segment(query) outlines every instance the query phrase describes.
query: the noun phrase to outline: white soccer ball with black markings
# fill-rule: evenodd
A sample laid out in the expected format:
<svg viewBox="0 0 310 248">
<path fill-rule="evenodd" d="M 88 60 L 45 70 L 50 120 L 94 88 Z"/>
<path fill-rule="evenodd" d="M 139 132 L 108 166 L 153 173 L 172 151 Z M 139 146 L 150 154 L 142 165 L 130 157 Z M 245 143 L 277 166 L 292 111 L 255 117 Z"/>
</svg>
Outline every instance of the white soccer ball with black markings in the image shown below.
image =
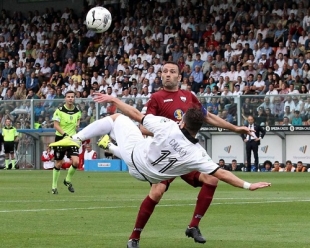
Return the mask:
<svg viewBox="0 0 310 248">
<path fill-rule="evenodd" d="M 88 29 L 93 31 L 97 33 L 102 33 L 106 31 L 110 28 L 112 22 L 112 18 L 111 14 L 109 10 L 103 7 L 95 7 L 91 9 L 90 9 L 86 16 L 86 25 Z"/>
</svg>

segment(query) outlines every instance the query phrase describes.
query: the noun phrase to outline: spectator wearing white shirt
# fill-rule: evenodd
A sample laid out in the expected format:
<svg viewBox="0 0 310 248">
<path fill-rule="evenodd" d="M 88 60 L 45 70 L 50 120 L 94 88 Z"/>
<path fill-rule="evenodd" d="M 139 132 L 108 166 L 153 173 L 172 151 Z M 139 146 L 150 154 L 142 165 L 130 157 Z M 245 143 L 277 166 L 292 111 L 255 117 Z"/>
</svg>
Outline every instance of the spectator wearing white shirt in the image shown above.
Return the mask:
<svg viewBox="0 0 310 248">
<path fill-rule="evenodd" d="M 242 70 L 242 68 L 240 64 L 237 65 L 236 77 L 240 76 L 242 79 L 243 82 L 246 78 L 246 75 L 244 70 Z"/>
<path fill-rule="evenodd" d="M 163 44 L 166 45 L 168 44 L 168 41 L 169 39 L 174 37 L 174 35 L 170 32 L 170 28 L 168 25 L 165 29 L 164 38 Z"/>
<path fill-rule="evenodd" d="M 162 65 L 161 63 L 160 65 L 160 59 L 156 57 L 155 57 L 153 66 L 154 68 L 154 73 L 157 73 L 160 69 L 161 71 Z"/>
<path fill-rule="evenodd" d="M 142 90 L 141 94 L 141 98 L 143 98 L 142 100 L 143 104 L 145 104 L 151 96 L 151 93 L 149 91 L 149 87 L 146 85 L 145 85 Z"/>
<path fill-rule="evenodd" d="M 241 90 L 240 89 L 240 85 L 239 84 L 235 84 L 234 87 L 234 91 L 232 95 L 235 96 L 239 96 L 243 94 Z"/>
<path fill-rule="evenodd" d="M 229 87 L 230 86 L 226 85 L 224 87 L 223 93 L 222 91 L 221 96 L 232 96 L 233 95 L 231 91 L 230 92 Z"/>
<path fill-rule="evenodd" d="M 138 56 L 134 53 L 134 49 L 133 48 L 129 50 L 129 57 L 130 65 L 133 66 L 135 65 L 136 61 Z"/>
<path fill-rule="evenodd" d="M 305 43 L 308 38 L 307 34 L 305 30 L 302 30 L 302 33 L 298 40 L 298 48 L 302 51 L 306 50 L 305 49 Z"/>
<path fill-rule="evenodd" d="M 243 35 L 242 33 L 239 37 L 239 39 L 237 41 L 238 45 L 239 43 L 242 44 L 242 47 L 245 47 L 245 44 L 249 42 L 245 39 L 244 33 Z"/>
<path fill-rule="evenodd" d="M 44 34 L 45 36 L 45 32 L 44 32 L 42 27 L 40 25 L 37 32 L 35 35 L 36 35 L 36 39 L 38 43 L 41 43 L 43 36 Z"/>
<path fill-rule="evenodd" d="M 273 68 L 274 66 L 274 73 L 280 76 L 281 76 L 282 72 L 282 67 L 281 69 L 277 63 L 275 64 L 274 64 Z"/>
<path fill-rule="evenodd" d="M 187 17 L 184 17 L 183 21 L 181 25 L 181 29 L 182 29 L 186 32 L 189 26 L 190 26 L 190 22 L 189 22 Z"/>
<path fill-rule="evenodd" d="M 160 32 L 159 27 L 155 27 L 154 32 L 153 36 L 152 34 L 152 39 L 156 41 L 163 42 L 163 34 Z"/>
<path fill-rule="evenodd" d="M 89 54 L 91 55 L 87 58 L 87 61 L 88 67 L 93 67 L 96 59 L 98 59 L 94 56 L 94 52 L 91 51 Z"/>
<path fill-rule="evenodd" d="M 148 68 L 148 73 L 146 73 L 145 78 L 149 80 L 149 84 L 152 85 L 156 77 L 156 73 L 154 72 L 154 68 L 155 67 L 151 66 Z"/>
<path fill-rule="evenodd" d="M 91 79 L 90 82 L 92 84 L 95 82 L 99 83 L 97 84 L 100 85 L 102 84 L 102 78 L 103 80 L 102 76 L 99 75 L 97 71 L 95 71 L 94 70 L 93 75 Z"/>
<path fill-rule="evenodd" d="M 229 71 L 227 76 L 229 77 L 229 81 L 234 82 L 234 84 L 237 80 L 237 72 L 235 70 L 235 66 L 233 65 L 230 66 L 230 71 Z"/>
<path fill-rule="evenodd" d="M 75 92 L 77 91 L 82 93 L 83 92 L 83 88 L 82 85 L 80 85 L 78 81 L 76 79 L 74 80 Z"/>
<path fill-rule="evenodd" d="M 237 81 L 235 85 L 239 85 L 240 91 L 243 92 L 245 87 L 245 81 L 243 81 L 241 76 L 238 76 L 237 79 Z"/>
<path fill-rule="evenodd" d="M 249 31 L 248 36 L 247 43 L 249 44 L 249 48 L 253 50 L 254 50 L 255 45 L 257 41 L 256 40 L 254 37 L 254 35 L 253 31 Z"/>
<path fill-rule="evenodd" d="M 288 95 L 285 100 L 286 100 L 284 104 L 284 111 L 286 111 L 286 108 L 289 107 L 290 113 L 293 114 L 294 110 L 294 102 L 292 100 L 292 96 Z M 291 121 L 291 118 L 290 119 Z"/>
<path fill-rule="evenodd" d="M 124 50 L 126 53 L 130 53 L 128 52 L 132 49 L 133 45 L 131 41 L 131 37 L 128 36 L 126 39 L 126 41 L 124 43 Z"/>
<path fill-rule="evenodd" d="M 203 46 L 200 46 L 199 48 L 199 52 L 201 56 L 201 60 L 203 61 L 207 61 L 208 55 L 208 54 L 205 50 Z"/>
<path fill-rule="evenodd" d="M 118 62 L 117 67 L 116 71 L 117 69 L 117 73 L 120 71 L 125 72 L 125 68 L 122 62 L 122 59 L 119 59 Z"/>
<path fill-rule="evenodd" d="M 265 83 L 262 79 L 262 75 L 259 73 L 257 76 L 257 81 L 254 82 L 253 87 L 252 85 L 250 89 L 255 91 L 256 93 L 261 94 L 264 92 Z"/>
<path fill-rule="evenodd" d="M 257 31 L 256 35 L 256 39 L 258 39 L 258 34 L 262 33 L 260 34 L 262 34 L 262 39 L 265 40 L 266 38 L 266 37 L 268 30 L 265 26 L 266 25 L 262 23 L 261 25 L 260 23 L 260 27 Z"/>
<path fill-rule="evenodd" d="M 278 92 L 275 88 L 274 90 L 274 86 L 273 84 L 269 84 L 269 89 L 266 93 L 266 95 L 278 95 Z M 274 103 L 274 97 L 270 97 L 270 102 L 273 103 Z"/>
<path fill-rule="evenodd" d="M 278 18 L 282 18 L 283 13 L 283 9 L 282 11 L 279 7 L 278 9 L 278 4 L 276 3 L 274 3 L 272 13 L 273 15 L 275 13 L 276 14 Z"/>
<path fill-rule="evenodd" d="M 298 86 L 294 86 L 294 84 L 290 84 L 289 86 L 289 90 L 288 94 L 291 95 L 299 94 L 300 93 L 298 89 Z"/>
<path fill-rule="evenodd" d="M 147 61 L 148 57 L 148 56 L 145 52 L 143 48 L 140 49 L 140 55 L 139 53 L 138 58 L 140 58 L 142 62 L 145 61 Z M 142 66 L 143 68 L 143 65 Z"/>
<path fill-rule="evenodd" d="M 66 19 L 67 20 L 70 16 L 70 11 L 68 7 L 66 7 L 65 10 L 66 11 L 62 14 L 61 19 Z"/>
<path fill-rule="evenodd" d="M 233 52 L 231 47 L 228 43 L 228 45 L 226 45 L 227 49 L 224 53 L 224 56 L 225 62 L 229 63 L 230 61 L 231 63 L 231 60 Z"/>
<path fill-rule="evenodd" d="M 277 62 L 276 63 L 279 67 L 280 68 L 282 69 L 285 62 L 283 56 L 283 55 L 284 54 L 280 53 L 279 52 Z"/>
<path fill-rule="evenodd" d="M 238 43 L 237 46 L 237 48 L 233 51 L 232 56 L 237 56 L 239 58 L 241 55 L 243 51 L 243 47 L 241 43 Z"/>
<path fill-rule="evenodd" d="M 303 29 L 307 31 L 308 32 L 310 32 L 310 7 L 307 11 L 307 15 L 304 16 L 302 23 Z"/>
<path fill-rule="evenodd" d="M 203 96 L 206 97 L 206 102 L 209 103 L 211 102 L 211 97 L 215 95 L 211 92 L 211 90 L 210 86 L 207 86 L 205 90 L 205 94 L 204 92 Z"/>
<path fill-rule="evenodd" d="M 68 83 L 69 81 L 69 85 L 67 87 L 67 91 L 71 91 L 75 92 L 75 86 L 72 78 L 69 78 Z"/>
<path fill-rule="evenodd" d="M 259 63 L 257 62 L 261 59 L 262 55 L 261 51 L 258 46 L 258 44 L 256 44 L 255 43 L 254 48 L 252 52 L 255 59 L 255 63 Z"/>
<path fill-rule="evenodd" d="M 43 55 L 43 54 L 42 50 L 40 53 L 39 51 L 39 55 L 36 59 L 34 65 L 38 64 L 36 63 L 40 64 L 40 68 L 44 66 L 45 59 Z"/>
<path fill-rule="evenodd" d="M 266 53 L 262 53 L 262 55 L 261 59 L 258 60 L 258 64 L 263 63 L 261 64 L 265 65 L 267 61 L 267 57 Z"/>
<path fill-rule="evenodd" d="M 16 69 L 16 74 L 19 78 L 20 74 L 24 74 L 26 67 L 25 67 L 23 62 L 21 61 L 19 61 L 19 65 Z"/>
<path fill-rule="evenodd" d="M 294 96 L 296 95 L 292 96 L 293 103 L 292 105 L 293 107 L 292 112 L 299 111 L 300 113 L 303 109 L 303 105 L 304 105 L 303 101 L 298 99 L 298 96 Z"/>
<path fill-rule="evenodd" d="M 49 80 L 51 76 L 51 72 L 52 72 L 50 67 L 49 66 L 47 61 L 44 61 L 43 67 L 40 69 L 39 76 L 39 80 L 42 80 L 40 81 L 44 80 L 48 81 Z"/>
<path fill-rule="evenodd" d="M 152 62 L 153 57 L 151 48 L 148 48 L 147 51 L 146 56 L 146 60 L 150 65 Z M 159 55 L 155 55 L 155 57 L 157 56 Z"/>
<path fill-rule="evenodd" d="M 64 95 L 65 97 L 65 95 L 68 90 L 68 89 L 64 83 L 61 87 L 61 91 L 62 95 Z"/>
<path fill-rule="evenodd" d="M 107 88 L 107 92 L 109 91 L 109 87 L 111 88 L 113 95 L 114 96 L 116 97 L 118 93 L 119 89 L 119 87 L 116 81 L 116 77 L 114 76 L 112 76 L 111 81 L 111 85 Z"/>
<path fill-rule="evenodd" d="M 42 83 L 41 89 L 40 87 L 38 94 L 39 92 L 39 95 L 43 95 L 46 96 L 49 91 L 49 87 L 48 87 L 46 82 L 44 80 Z"/>
</svg>

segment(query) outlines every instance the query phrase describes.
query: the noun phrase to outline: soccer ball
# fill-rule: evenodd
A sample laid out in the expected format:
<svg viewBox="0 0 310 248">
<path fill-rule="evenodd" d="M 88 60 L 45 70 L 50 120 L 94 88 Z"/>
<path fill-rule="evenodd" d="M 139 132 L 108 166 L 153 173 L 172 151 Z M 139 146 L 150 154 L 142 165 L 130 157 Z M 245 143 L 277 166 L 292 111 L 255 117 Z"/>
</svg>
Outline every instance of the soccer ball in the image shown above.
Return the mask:
<svg viewBox="0 0 310 248">
<path fill-rule="evenodd" d="M 93 31 L 97 33 L 102 33 L 108 30 L 111 25 L 112 21 L 111 13 L 106 8 L 102 7 L 95 7 L 91 9 L 90 9 L 86 16 L 86 25 L 88 29 Z"/>
</svg>

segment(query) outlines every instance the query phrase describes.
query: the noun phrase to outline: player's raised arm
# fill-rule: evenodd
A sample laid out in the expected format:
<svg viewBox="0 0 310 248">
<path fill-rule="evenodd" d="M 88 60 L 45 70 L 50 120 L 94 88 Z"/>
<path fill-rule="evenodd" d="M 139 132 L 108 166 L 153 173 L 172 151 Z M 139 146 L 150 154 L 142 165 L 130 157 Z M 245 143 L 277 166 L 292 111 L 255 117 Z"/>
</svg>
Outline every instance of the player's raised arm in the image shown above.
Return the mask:
<svg viewBox="0 0 310 248">
<path fill-rule="evenodd" d="M 225 129 L 241 134 L 245 134 L 252 135 L 250 130 L 248 127 L 244 126 L 236 126 L 213 114 L 208 112 L 206 116 L 205 117 L 205 122 L 213 126 L 218 127 Z"/>
<path fill-rule="evenodd" d="M 94 93 L 95 96 L 94 101 L 97 102 L 113 102 L 118 109 L 125 115 L 132 119 L 141 123 L 142 120 L 144 116 L 140 111 L 133 107 L 112 96 L 106 94 L 98 93 Z"/>
</svg>

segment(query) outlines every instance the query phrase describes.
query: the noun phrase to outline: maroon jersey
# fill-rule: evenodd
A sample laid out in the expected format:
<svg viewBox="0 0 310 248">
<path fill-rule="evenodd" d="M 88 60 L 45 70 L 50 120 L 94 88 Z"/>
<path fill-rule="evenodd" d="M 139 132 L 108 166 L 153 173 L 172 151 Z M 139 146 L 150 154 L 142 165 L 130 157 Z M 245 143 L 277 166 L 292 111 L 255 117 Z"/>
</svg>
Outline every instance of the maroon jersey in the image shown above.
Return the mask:
<svg viewBox="0 0 310 248">
<path fill-rule="evenodd" d="M 149 100 L 146 105 L 147 109 L 146 114 L 152 114 L 156 116 L 163 116 L 177 122 L 181 121 L 183 115 L 190 107 L 197 106 L 201 106 L 197 98 L 189 91 L 183 90 L 179 90 L 175 92 L 171 92 L 163 90 L 161 90 L 152 94 Z"/>
</svg>

